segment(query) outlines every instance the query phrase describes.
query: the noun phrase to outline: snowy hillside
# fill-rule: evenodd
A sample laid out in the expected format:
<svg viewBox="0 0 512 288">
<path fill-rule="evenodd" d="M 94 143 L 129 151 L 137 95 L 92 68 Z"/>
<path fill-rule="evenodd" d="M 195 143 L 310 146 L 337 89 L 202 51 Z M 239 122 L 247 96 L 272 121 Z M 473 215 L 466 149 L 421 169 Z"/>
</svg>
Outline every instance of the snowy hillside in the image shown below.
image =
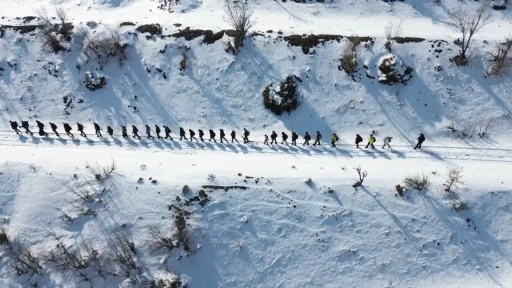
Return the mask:
<svg viewBox="0 0 512 288">
<path fill-rule="evenodd" d="M 457 66 L 451 59 L 459 53 L 458 32 L 449 25 L 448 12 L 463 6 L 472 12 L 480 2 L 434 1 L 344 1 L 296 3 L 292 1 L 250 1 L 256 20 L 238 55 L 228 51 L 234 35 L 224 20 L 223 1 L 182 1 L 171 6 L 168 1 L 33 1 L 2 0 L 0 12 L 0 229 L 0 281 L 0 287 L 251 287 L 512 287 L 512 186 L 509 182 L 512 157 L 510 142 L 512 98 L 510 66 L 503 76 L 487 76 L 497 44 L 512 35 L 511 9 L 490 12 L 492 21 L 476 34 L 470 48 L 468 66 Z M 51 22 L 56 25 L 54 4 L 65 11 L 73 30 L 68 39 L 63 35 L 57 54 L 44 44 L 44 31 L 34 9 L 47 7 Z M 177 141 L 179 128 L 236 131 L 239 141 L 244 127 L 251 131 L 252 145 Z M 294 79 L 301 104 L 296 111 L 278 116 L 264 107 L 263 94 L 267 87 L 274 100 L 285 78 Z M 263 146 L 263 137 L 273 132 L 323 133 L 323 147 Z M 14 134 L 8 121 L 28 120 L 36 133 L 35 121 L 56 123 L 61 137 Z M 175 141 L 144 138 L 144 125 L 169 125 Z M 117 54 L 101 58 L 92 42 L 118 36 Z M 453 194 L 445 192 L 448 169 L 463 167 L 462 180 Z M 406 177 L 425 174 L 432 183 L 420 193 L 404 181 Z M 354 148 L 354 138 L 358 132 L 365 140 L 374 131 L 377 150 Z M 114 137 L 96 138 L 92 122 L 114 127 Z M 122 139 L 120 125 L 137 126 L 143 139 Z M 357 55 L 354 73 L 348 73 L 343 58 L 347 55 Z M 360 187 L 354 190 L 359 165 L 369 174 Z M 384 30 L 391 25 L 402 28 L 388 44 Z M 423 152 L 412 149 L 420 132 L 427 137 Z M 63 133 L 62 123 L 72 124 L 74 140 Z M 76 122 L 84 123 L 88 138 L 78 136 Z M 392 135 L 391 149 L 381 149 L 385 135 Z M 328 147 L 333 132 L 341 138 L 337 147 Z M 158 247 L 155 234 L 169 240 L 166 247 Z M 101 171 L 114 160 L 115 171 Z M 397 195 L 406 186 L 405 196 Z"/>
</svg>

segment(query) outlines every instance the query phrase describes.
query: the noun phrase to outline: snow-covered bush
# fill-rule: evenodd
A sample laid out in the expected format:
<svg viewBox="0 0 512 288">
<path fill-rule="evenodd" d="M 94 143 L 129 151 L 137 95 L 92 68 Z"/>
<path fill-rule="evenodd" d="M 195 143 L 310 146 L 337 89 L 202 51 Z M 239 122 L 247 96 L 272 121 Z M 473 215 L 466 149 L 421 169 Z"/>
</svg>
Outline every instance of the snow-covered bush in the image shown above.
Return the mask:
<svg viewBox="0 0 512 288">
<path fill-rule="evenodd" d="M 299 98 L 295 77 L 295 76 L 289 75 L 285 80 L 281 82 L 279 86 L 272 84 L 268 85 L 264 90 L 262 94 L 264 107 L 270 110 L 277 115 L 281 115 L 285 112 L 289 114 L 295 110 L 300 106 L 301 102 L 298 98 Z"/>
<path fill-rule="evenodd" d="M 103 88 L 107 85 L 107 81 L 105 76 L 100 74 L 95 75 L 90 72 L 86 72 L 85 75 L 85 79 L 84 84 L 86 88 L 92 91 Z"/>
<path fill-rule="evenodd" d="M 447 178 L 445 184 L 444 183 L 445 188 L 445 192 L 449 193 L 454 191 L 452 190 L 458 188 L 458 185 L 463 184 L 462 177 L 463 168 L 461 167 L 451 167 L 450 169 L 449 167 Z"/>
<path fill-rule="evenodd" d="M 391 54 L 387 54 L 380 59 L 378 67 L 379 82 L 384 84 L 393 85 L 402 84 L 406 85 L 407 83 L 412 77 L 413 68 L 404 64 L 401 59 L 398 55 Z"/>
<path fill-rule="evenodd" d="M 427 188 L 430 184 L 429 176 L 428 176 L 424 174 L 416 174 L 418 175 L 409 176 L 404 179 L 404 180 L 406 187 L 410 187 L 417 190 L 421 192 L 422 191 Z"/>
</svg>

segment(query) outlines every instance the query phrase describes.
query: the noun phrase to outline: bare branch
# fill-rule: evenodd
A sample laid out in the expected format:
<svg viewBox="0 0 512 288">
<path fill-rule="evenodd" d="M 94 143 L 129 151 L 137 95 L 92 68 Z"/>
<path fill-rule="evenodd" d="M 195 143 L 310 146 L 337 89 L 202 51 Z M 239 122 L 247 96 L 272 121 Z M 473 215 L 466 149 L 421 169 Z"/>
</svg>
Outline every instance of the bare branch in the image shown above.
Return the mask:
<svg viewBox="0 0 512 288">
<path fill-rule="evenodd" d="M 234 47 L 237 52 L 243 46 L 243 42 L 249 29 L 252 28 L 255 23 L 253 16 L 253 11 L 247 2 L 243 1 L 230 0 L 226 0 L 224 7 L 225 15 L 225 20 L 235 31 Z"/>
</svg>

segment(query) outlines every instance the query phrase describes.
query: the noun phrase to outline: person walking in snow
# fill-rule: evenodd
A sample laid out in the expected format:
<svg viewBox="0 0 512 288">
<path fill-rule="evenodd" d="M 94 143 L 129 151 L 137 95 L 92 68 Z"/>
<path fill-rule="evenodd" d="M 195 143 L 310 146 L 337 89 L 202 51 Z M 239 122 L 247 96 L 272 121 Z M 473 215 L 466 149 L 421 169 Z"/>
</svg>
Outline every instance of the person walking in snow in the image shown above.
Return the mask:
<svg viewBox="0 0 512 288">
<path fill-rule="evenodd" d="M 17 133 L 15 134 L 18 134 L 22 132 L 18 129 L 18 125 L 17 121 L 10 121 L 11 128 Z"/>
<path fill-rule="evenodd" d="M 122 136 L 124 139 L 128 138 L 127 129 L 128 128 L 124 125 L 121 126 L 122 130 Z"/>
<path fill-rule="evenodd" d="M 243 139 L 246 144 L 250 142 L 249 138 L 248 138 L 250 134 L 250 132 L 245 128 L 244 127 Z"/>
<path fill-rule="evenodd" d="M 339 139 L 339 137 L 335 134 L 337 133 L 333 133 L 331 141 L 332 147 L 336 147 L 336 143 Z"/>
<path fill-rule="evenodd" d="M 150 126 L 146 124 L 146 126 L 145 124 L 147 137 L 149 139 L 154 139 L 154 138 L 151 134 L 151 130 Z"/>
<path fill-rule="evenodd" d="M 157 136 L 158 139 L 162 139 L 164 138 L 160 136 L 161 130 L 161 128 L 157 125 L 155 125 L 155 132 Z"/>
<path fill-rule="evenodd" d="M 173 139 L 170 134 L 171 134 L 171 130 L 168 126 L 164 125 L 163 126 L 165 134 L 165 139 L 171 139 L 169 140 L 173 141 Z"/>
<path fill-rule="evenodd" d="M 373 135 L 372 133 L 369 138 L 367 146 L 364 148 L 369 148 L 369 146 L 373 149 L 375 149 L 374 144 L 376 140 L 376 139 Z"/>
<path fill-rule="evenodd" d="M 50 123 L 49 122 L 51 129 L 56 135 L 56 136 L 60 138 L 60 136 L 58 132 L 57 133 L 57 128 L 56 124 L 55 124 L 51 122 Z"/>
<path fill-rule="evenodd" d="M 203 140 L 204 135 L 204 131 L 200 129 L 198 130 L 199 136 L 199 140 L 200 138 L 201 142 L 204 142 L 204 138 Z"/>
<path fill-rule="evenodd" d="M 41 136 L 45 136 L 47 137 L 48 135 L 49 134 L 44 131 L 44 127 L 45 125 L 41 122 L 37 120 L 36 121 L 37 125 L 39 129 L 39 135 Z"/>
<path fill-rule="evenodd" d="M 195 136 L 195 132 L 191 129 L 189 129 L 189 138 L 191 142 L 193 138 L 194 139 L 197 141 L 195 142 L 198 142 L 197 138 Z"/>
<path fill-rule="evenodd" d="M 307 145 L 308 146 L 310 145 L 309 142 L 311 139 L 311 138 L 310 134 L 306 131 L 304 137 L 305 142 L 304 142 L 303 146 Z"/>
<path fill-rule="evenodd" d="M 383 144 L 382 148 L 385 148 L 386 146 L 390 149 L 392 149 L 389 143 L 391 142 L 392 138 L 393 137 L 387 136 L 385 138 L 384 136 Z"/>
<path fill-rule="evenodd" d="M 282 132 L 282 143 L 280 144 L 284 144 L 289 145 L 287 142 L 288 136 L 285 132 Z"/>
<path fill-rule="evenodd" d="M 225 137 L 225 133 L 223 129 L 220 129 L 220 142 L 223 143 L 223 138 L 226 142 L 227 143 L 228 141 Z"/>
<path fill-rule="evenodd" d="M 209 138 L 210 143 L 213 139 L 214 142 L 216 142 L 215 136 L 216 136 L 215 132 L 211 129 L 209 131 L 210 140 Z"/>
<path fill-rule="evenodd" d="M 231 140 L 233 144 L 235 140 L 238 144 L 239 142 L 236 138 L 236 132 L 233 130 L 232 129 L 231 136 Z"/>
<path fill-rule="evenodd" d="M 185 130 L 181 127 L 180 128 L 180 141 L 184 140 L 182 139 L 184 138 L 187 142 L 186 134 Z"/>
<path fill-rule="evenodd" d="M 98 125 L 95 121 L 93 124 L 94 124 L 95 132 L 97 136 L 98 137 L 102 138 L 102 134 L 101 134 L 100 130 L 102 130 L 99 125 L 99 123 Z"/>
<path fill-rule="evenodd" d="M 273 130 L 270 137 L 271 139 L 270 145 L 274 144 L 274 142 L 277 146 L 277 140 L 276 142 L 277 137 L 277 133 L 274 131 Z"/>
<path fill-rule="evenodd" d="M 265 145 L 269 145 L 268 141 L 269 139 L 268 135 L 266 134 L 263 136 L 265 137 L 263 145 L 264 144 Z"/>
<path fill-rule="evenodd" d="M 295 146 L 297 145 L 296 142 L 296 141 L 298 138 L 299 137 L 297 133 L 296 132 L 292 132 L 291 140 L 292 138 L 291 144 Z"/>
<path fill-rule="evenodd" d="M 359 148 L 359 143 L 363 142 L 363 138 L 358 134 L 356 134 L 355 145 L 356 143 L 356 148 Z"/>
<path fill-rule="evenodd" d="M 318 144 L 320 147 L 321 145 L 320 141 L 322 137 L 322 136 L 318 130 L 316 133 L 316 138 L 314 143 L 313 146 L 316 146 Z"/>
<path fill-rule="evenodd" d="M 423 133 L 420 133 L 420 136 L 417 138 L 418 142 L 415 147 L 414 150 L 418 149 L 422 149 L 421 144 L 422 146 L 422 144 L 426 139 Z"/>
<path fill-rule="evenodd" d="M 80 136 L 84 137 L 88 137 L 87 136 L 84 132 L 84 130 L 83 132 L 84 127 L 81 123 L 77 123 L 77 127 L 79 132 L 80 132 Z"/>
<path fill-rule="evenodd" d="M 68 123 L 63 123 L 63 126 L 66 133 L 69 137 L 74 138 L 74 136 L 71 132 L 72 128 Z"/>
<path fill-rule="evenodd" d="M 21 121 L 21 127 L 24 128 L 27 134 L 33 135 L 34 134 L 30 131 L 29 127 L 29 125 L 28 121 Z M 57 135 L 58 137 L 58 132 Z"/>
<path fill-rule="evenodd" d="M 138 128 L 134 125 L 132 125 L 132 134 L 134 138 L 141 139 L 141 138 L 138 133 Z"/>
<path fill-rule="evenodd" d="M 107 126 L 107 134 L 111 137 L 113 137 L 113 128 L 111 126 Z"/>
</svg>

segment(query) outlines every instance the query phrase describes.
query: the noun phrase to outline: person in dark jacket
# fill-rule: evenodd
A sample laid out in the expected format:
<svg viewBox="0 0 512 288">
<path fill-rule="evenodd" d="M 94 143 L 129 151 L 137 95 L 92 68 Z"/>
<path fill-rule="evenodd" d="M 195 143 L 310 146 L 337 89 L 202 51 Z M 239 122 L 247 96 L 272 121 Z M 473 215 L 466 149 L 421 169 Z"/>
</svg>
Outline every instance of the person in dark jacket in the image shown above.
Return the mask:
<svg viewBox="0 0 512 288">
<path fill-rule="evenodd" d="M 275 143 L 277 146 L 277 140 L 276 140 L 278 135 L 276 135 L 278 134 L 274 131 L 273 130 L 270 136 L 271 140 L 270 145 L 271 145 Z"/>
<path fill-rule="evenodd" d="M 198 142 L 197 138 L 195 136 L 195 132 L 191 129 L 189 129 L 189 134 L 190 140 L 191 142 L 193 138 L 194 140 L 195 138 L 196 142 Z"/>
<path fill-rule="evenodd" d="M 226 136 L 224 130 L 222 129 L 220 129 L 220 142 L 223 143 L 223 139 L 227 142 L 229 141 L 224 137 Z"/>
<path fill-rule="evenodd" d="M 157 125 L 155 125 L 155 132 L 157 136 L 158 139 L 162 139 L 164 138 L 160 136 L 161 130 L 161 128 Z"/>
<path fill-rule="evenodd" d="M 138 133 L 138 128 L 136 126 L 132 125 L 132 134 L 134 138 L 141 139 L 141 138 Z"/>
<path fill-rule="evenodd" d="M 305 142 L 304 142 L 303 146 L 305 145 L 309 146 L 310 145 L 309 142 L 311 139 L 311 138 L 310 134 L 306 131 L 304 137 Z"/>
<path fill-rule="evenodd" d="M 337 133 L 333 133 L 332 137 L 331 141 L 332 139 L 332 147 L 336 147 L 336 143 L 339 139 L 339 137 L 335 134 Z"/>
<path fill-rule="evenodd" d="M 189 140 L 186 138 L 186 133 L 184 129 L 181 127 L 180 128 L 180 141 L 184 140 L 182 139 L 185 138 L 185 140 Z"/>
<path fill-rule="evenodd" d="M 318 144 L 320 147 L 321 145 L 320 141 L 322 137 L 322 136 L 318 130 L 316 133 L 316 138 L 314 143 L 313 146 L 316 146 Z"/>
<path fill-rule="evenodd" d="M 249 143 L 250 141 L 248 137 L 249 137 L 250 133 L 245 127 L 244 130 L 243 137 L 244 143 Z"/>
<path fill-rule="evenodd" d="M 123 125 L 121 126 L 122 130 L 122 136 L 124 139 L 128 138 L 127 129 L 127 127 Z"/>
<path fill-rule="evenodd" d="M 264 142 L 263 144 L 268 145 L 269 145 L 268 141 L 269 139 L 268 135 L 265 134 L 264 137 L 265 135 Z"/>
<path fill-rule="evenodd" d="M 214 131 L 210 129 L 209 132 L 210 138 L 209 140 L 211 143 L 212 139 L 215 143 L 216 142 L 215 137 L 216 135 Z"/>
<path fill-rule="evenodd" d="M 55 133 L 57 137 L 60 137 L 59 133 L 57 131 L 57 125 L 51 122 L 48 124 L 50 124 L 51 130 Z"/>
<path fill-rule="evenodd" d="M 42 136 L 48 136 L 48 132 L 47 134 L 44 130 L 44 126 L 46 126 L 41 122 L 37 120 L 36 121 L 37 125 L 39 129 L 39 135 Z"/>
<path fill-rule="evenodd" d="M 359 143 L 363 142 L 363 138 L 358 134 L 356 134 L 355 145 L 356 143 L 356 148 L 359 148 Z"/>
<path fill-rule="evenodd" d="M 83 137 L 87 137 L 87 136 L 84 132 L 84 130 L 83 132 L 84 127 L 81 123 L 77 123 L 78 132 L 79 131 L 81 136 Z"/>
<path fill-rule="evenodd" d="M 284 144 L 289 145 L 287 142 L 288 136 L 285 132 L 282 132 L 282 143 L 280 144 Z"/>
<path fill-rule="evenodd" d="M 102 135 L 100 131 L 101 130 L 102 130 L 99 125 L 99 123 L 98 125 L 95 121 L 93 124 L 94 124 L 95 132 L 97 136 L 97 137 L 101 137 L 102 139 Z"/>
<path fill-rule="evenodd" d="M 204 131 L 200 129 L 198 130 L 199 136 L 199 140 L 200 138 L 201 142 L 204 142 L 204 138 L 203 140 L 204 135 Z"/>
<path fill-rule="evenodd" d="M 18 134 L 22 132 L 18 129 L 18 125 L 17 121 L 10 121 L 11 128 L 17 133 L 15 134 Z"/>
<path fill-rule="evenodd" d="M 107 126 L 107 134 L 111 137 L 113 137 L 113 128 L 111 126 Z"/>
<path fill-rule="evenodd" d="M 150 126 L 146 124 L 146 130 L 147 138 L 150 139 L 154 139 L 154 138 L 151 134 L 151 130 Z"/>
<path fill-rule="evenodd" d="M 34 134 L 30 131 L 29 127 L 29 125 L 28 121 L 21 121 L 21 127 L 25 129 L 27 134 L 33 135 Z M 58 132 L 57 135 L 58 137 Z"/>
<path fill-rule="evenodd" d="M 72 128 L 68 123 L 63 123 L 63 126 L 65 131 L 68 136 L 74 138 L 74 136 L 71 132 Z"/>
<path fill-rule="evenodd" d="M 423 133 L 420 133 L 420 136 L 417 138 L 418 142 L 415 147 L 414 149 L 416 150 L 417 149 L 422 149 L 421 144 L 422 146 L 422 144 L 426 139 Z"/>
<path fill-rule="evenodd" d="M 235 140 L 238 144 L 239 142 L 236 138 L 236 133 L 233 129 L 231 133 L 231 139 L 233 144 Z"/>
<path fill-rule="evenodd" d="M 296 141 L 298 138 L 299 137 L 297 133 L 296 132 L 292 132 L 291 140 L 292 138 L 291 144 L 295 146 L 297 145 L 296 142 Z"/>
<path fill-rule="evenodd" d="M 165 134 L 165 139 L 171 139 L 169 140 L 173 141 L 173 139 L 170 134 L 171 133 L 171 129 L 167 126 L 163 125 L 164 130 Z"/>
</svg>

